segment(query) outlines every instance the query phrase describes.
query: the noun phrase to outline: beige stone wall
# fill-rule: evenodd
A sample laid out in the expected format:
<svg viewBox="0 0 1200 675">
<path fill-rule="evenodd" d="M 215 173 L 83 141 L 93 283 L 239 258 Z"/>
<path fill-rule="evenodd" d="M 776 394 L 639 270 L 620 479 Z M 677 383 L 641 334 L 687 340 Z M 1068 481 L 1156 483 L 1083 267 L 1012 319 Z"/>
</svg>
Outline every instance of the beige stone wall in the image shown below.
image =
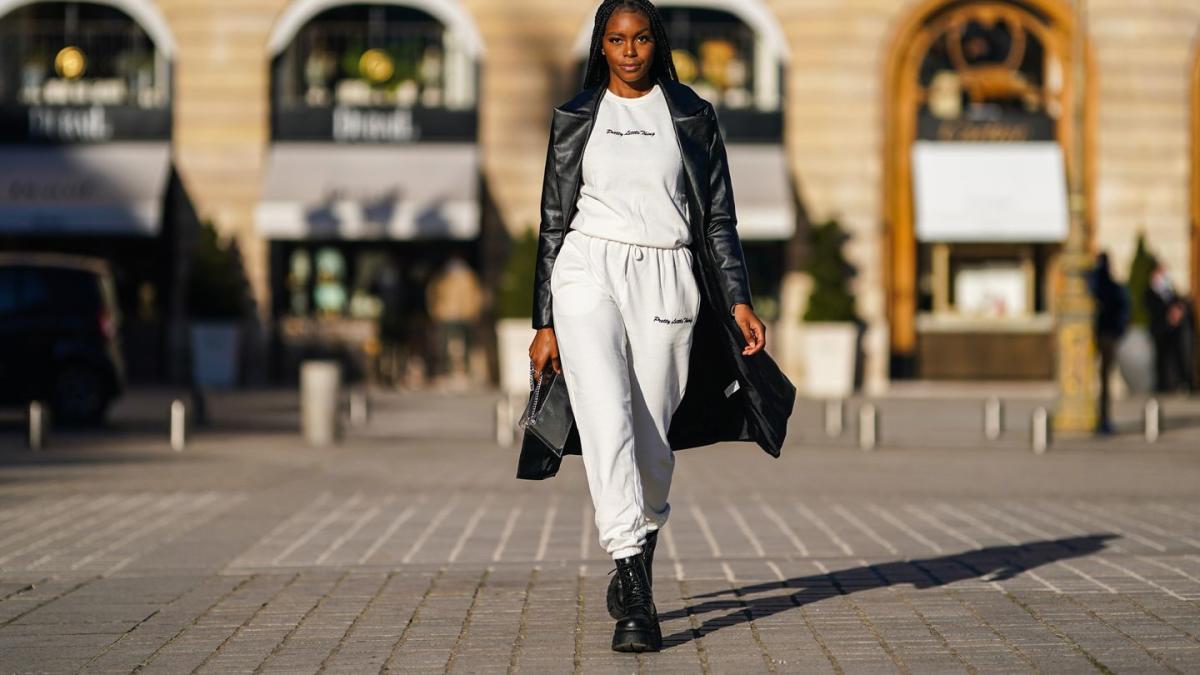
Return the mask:
<svg viewBox="0 0 1200 675">
<path fill-rule="evenodd" d="M 1179 287 L 1190 286 L 1190 214 L 1191 80 L 1197 37 L 1200 33 L 1200 3 L 1190 0 L 1159 0 L 1136 2 L 1125 0 L 1090 0 L 1091 30 L 1098 82 L 1096 158 L 1096 244 L 1112 253 L 1115 270 L 1122 278 L 1127 274 L 1138 230 L 1145 230 L 1150 249 L 1161 258 Z"/>
<path fill-rule="evenodd" d="M 857 286 L 859 309 L 872 328 L 868 369 L 877 385 L 883 382 L 887 360 L 882 209 L 882 74 L 892 34 L 918 0 L 763 0 L 779 20 L 792 52 L 786 75 L 786 146 L 804 208 L 814 222 L 837 215 L 853 234 L 849 254 L 860 270 Z M 1137 229 L 1144 227 L 1182 285 L 1188 278 L 1189 77 L 1200 20 L 1200 4 L 1192 0 L 1091 0 L 1091 31 L 1099 78 L 1096 150 L 1097 244 L 1113 251 L 1119 271 L 1126 269 Z M 222 231 L 238 237 L 250 262 L 257 295 L 265 300 L 267 289 L 265 249 L 254 235 L 252 214 L 259 192 L 268 137 L 268 65 L 265 43 L 287 0 L 158 0 L 179 43 L 176 71 L 176 158 L 186 185 L 202 215 L 213 217 Z M 514 231 L 536 226 L 550 107 L 572 93 L 577 82 L 571 46 L 580 28 L 592 19 L 593 0 L 461 0 L 476 20 L 486 46 L 480 85 L 481 154 L 486 181 L 507 227 Z"/>
</svg>

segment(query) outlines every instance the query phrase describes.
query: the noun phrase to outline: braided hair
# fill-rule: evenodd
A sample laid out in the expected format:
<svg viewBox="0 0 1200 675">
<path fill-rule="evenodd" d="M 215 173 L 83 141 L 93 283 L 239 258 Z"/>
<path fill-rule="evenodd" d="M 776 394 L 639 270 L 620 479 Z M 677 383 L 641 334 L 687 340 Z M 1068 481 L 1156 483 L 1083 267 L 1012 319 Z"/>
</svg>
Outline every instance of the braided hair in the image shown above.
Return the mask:
<svg viewBox="0 0 1200 675">
<path fill-rule="evenodd" d="M 655 42 L 655 52 L 649 75 L 652 80 L 661 78 L 670 81 L 678 81 L 672 58 L 672 53 L 664 24 L 658 10 L 650 0 L 606 0 L 597 8 L 588 61 L 584 77 L 583 87 L 587 89 L 607 84 L 610 71 L 603 50 L 602 42 L 609 19 L 617 10 L 637 11 L 648 17 Z"/>
</svg>

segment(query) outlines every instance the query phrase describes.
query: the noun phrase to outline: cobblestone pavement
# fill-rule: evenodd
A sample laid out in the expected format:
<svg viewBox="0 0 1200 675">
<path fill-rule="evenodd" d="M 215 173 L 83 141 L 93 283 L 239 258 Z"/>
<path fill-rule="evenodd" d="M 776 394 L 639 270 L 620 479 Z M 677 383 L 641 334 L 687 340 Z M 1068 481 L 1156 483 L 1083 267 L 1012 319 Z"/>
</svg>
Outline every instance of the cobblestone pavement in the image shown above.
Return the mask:
<svg viewBox="0 0 1200 675">
<path fill-rule="evenodd" d="M 667 646 L 661 653 L 634 656 L 609 651 L 612 626 L 602 600 L 611 565 L 599 551 L 580 461 L 568 457 L 559 478 L 543 482 L 514 481 L 514 451 L 493 444 L 490 397 L 405 396 L 383 402 L 371 423 L 333 450 L 308 449 L 287 429 L 295 420 L 290 397 L 213 402 L 214 427 L 174 454 L 150 422 L 125 422 L 102 434 L 60 434 L 41 454 L 24 451 L 13 428 L 0 432 L 0 671 L 7 672 L 798 672 L 1200 672 L 1200 447 L 1185 436 L 1155 447 L 1129 439 L 1067 443 L 1041 458 L 1010 445 L 894 448 L 867 454 L 834 443 L 794 442 L 777 461 L 746 443 L 680 452 L 670 518 L 656 555 L 655 593 Z M 918 438 L 922 419 L 908 415 L 891 429 Z"/>
</svg>

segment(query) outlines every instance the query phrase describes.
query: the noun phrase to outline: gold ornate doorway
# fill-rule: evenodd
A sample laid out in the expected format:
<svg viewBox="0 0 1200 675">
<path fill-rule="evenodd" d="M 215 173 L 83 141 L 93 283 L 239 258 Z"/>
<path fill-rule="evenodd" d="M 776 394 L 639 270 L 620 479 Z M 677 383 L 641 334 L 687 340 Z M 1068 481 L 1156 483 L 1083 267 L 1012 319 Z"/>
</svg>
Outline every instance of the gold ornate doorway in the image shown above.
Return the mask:
<svg viewBox="0 0 1200 675">
<path fill-rule="evenodd" d="M 1073 155 L 1074 122 L 1071 44 L 1074 22 L 1069 6 L 1058 0 L 928 0 L 918 5 L 895 33 L 885 68 L 884 259 L 892 370 L 894 377 L 1041 379 L 1053 376 L 1052 314 L 1060 243 L 1065 237 L 1068 208 L 1065 176 Z M 1030 189 L 1035 211 L 1022 211 L 1024 199 L 1013 198 Z M 1084 164 L 1090 187 L 1090 161 Z"/>
</svg>

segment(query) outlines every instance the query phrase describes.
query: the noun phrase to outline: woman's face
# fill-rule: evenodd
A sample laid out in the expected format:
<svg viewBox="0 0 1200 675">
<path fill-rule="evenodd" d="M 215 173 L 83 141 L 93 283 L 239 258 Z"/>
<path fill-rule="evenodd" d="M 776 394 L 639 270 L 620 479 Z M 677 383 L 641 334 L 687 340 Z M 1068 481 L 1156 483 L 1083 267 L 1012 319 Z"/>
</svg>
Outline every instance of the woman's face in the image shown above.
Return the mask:
<svg viewBox="0 0 1200 675">
<path fill-rule="evenodd" d="M 638 10 L 616 10 L 608 20 L 602 42 L 604 52 L 611 75 L 632 86 L 642 83 L 649 77 L 654 58 L 656 46 L 649 18 Z"/>
</svg>

